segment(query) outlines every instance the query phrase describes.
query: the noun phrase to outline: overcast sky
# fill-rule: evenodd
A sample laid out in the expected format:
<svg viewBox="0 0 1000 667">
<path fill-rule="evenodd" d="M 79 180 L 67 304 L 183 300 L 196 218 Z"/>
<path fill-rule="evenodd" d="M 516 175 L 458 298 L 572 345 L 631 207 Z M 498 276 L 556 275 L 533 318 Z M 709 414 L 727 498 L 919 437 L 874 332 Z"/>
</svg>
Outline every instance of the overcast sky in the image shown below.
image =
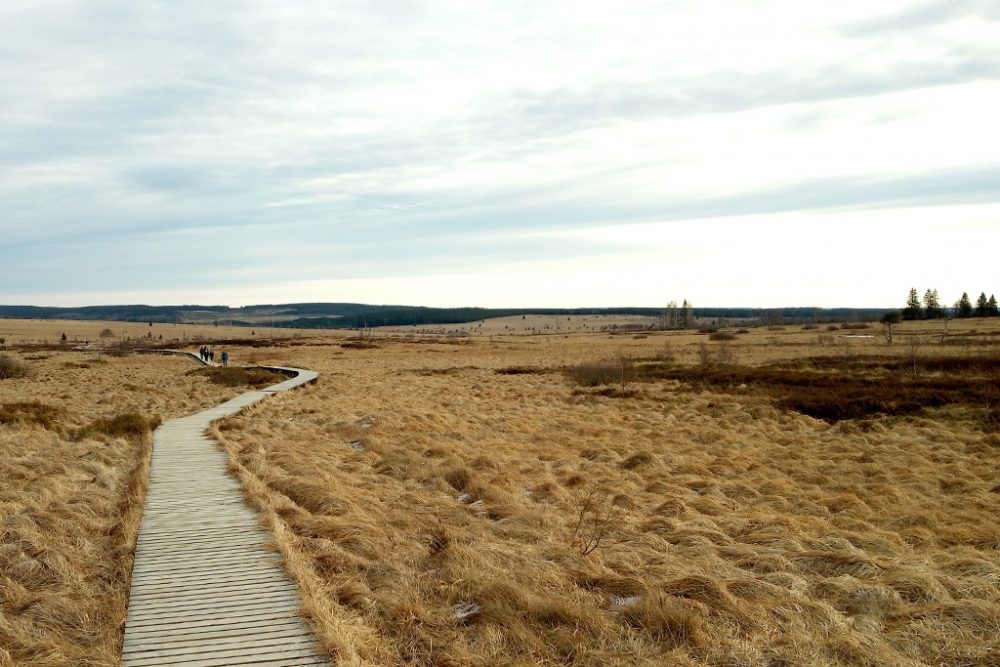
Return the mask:
<svg viewBox="0 0 1000 667">
<path fill-rule="evenodd" d="M 0 303 L 55 305 L 350 301 L 431 305 L 552 306 L 658 305 L 684 297 L 701 306 L 901 306 L 910 287 L 936 287 L 947 304 L 964 292 L 1000 291 L 1000 9 L 998 0 L 842 1 L 466 1 L 297 2 L 50 0 L 0 3 Z"/>
</svg>

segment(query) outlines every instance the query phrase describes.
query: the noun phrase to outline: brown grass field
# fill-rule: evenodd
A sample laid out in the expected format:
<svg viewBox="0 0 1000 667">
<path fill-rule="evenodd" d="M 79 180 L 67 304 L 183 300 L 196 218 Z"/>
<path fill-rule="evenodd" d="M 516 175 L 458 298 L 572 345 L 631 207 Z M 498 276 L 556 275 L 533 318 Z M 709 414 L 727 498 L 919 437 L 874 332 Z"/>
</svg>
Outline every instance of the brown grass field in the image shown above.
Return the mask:
<svg viewBox="0 0 1000 667">
<path fill-rule="evenodd" d="M 339 665 L 1000 665 L 1000 320 L 900 324 L 893 346 L 885 343 L 881 329 L 758 328 L 722 341 L 689 332 L 582 333 L 453 337 L 384 332 L 367 336 L 321 333 L 229 348 L 236 362 L 299 365 L 322 372 L 318 385 L 272 399 L 214 429 L 304 594 L 304 612 Z M 115 665 L 148 438 L 83 435 L 88 425 L 124 412 L 165 419 L 211 405 L 240 390 L 212 384 L 182 359 L 20 349 L 8 352 L 32 367 L 28 378 L 0 380 L 0 405 L 39 401 L 52 407 L 48 422 L 13 416 L 0 432 L 0 665 Z M 35 323 L 30 340 L 55 340 L 60 323 Z M 203 335 L 246 337 L 246 330 L 212 332 Z"/>
</svg>

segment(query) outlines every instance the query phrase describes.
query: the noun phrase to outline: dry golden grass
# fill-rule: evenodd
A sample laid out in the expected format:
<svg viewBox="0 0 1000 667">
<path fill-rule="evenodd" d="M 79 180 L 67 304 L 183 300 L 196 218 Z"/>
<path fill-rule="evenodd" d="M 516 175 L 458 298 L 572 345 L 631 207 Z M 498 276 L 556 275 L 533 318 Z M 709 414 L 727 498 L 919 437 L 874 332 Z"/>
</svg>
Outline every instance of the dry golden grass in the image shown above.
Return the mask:
<svg viewBox="0 0 1000 667">
<path fill-rule="evenodd" d="M 145 322 L 90 321 L 84 320 L 40 320 L 0 318 L 0 338 L 4 338 L 8 346 L 27 343 L 60 343 L 62 334 L 66 334 L 68 346 L 79 345 L 89 341 L 95 345 L 105 342 L 100 333 L 108 328 L 113 334 L 113 341 L 124 338 L 141 339 L 151 335 L 154 341 L 162 341 L 187 340 L 213 340 L 227 338 L 249 338 L 252 330 L 259 337 L 281 337 L 296 334 L 292 330 L 264 328 L 249 329 L 241 327 L 215 326 L 203 324 L 174 324 L 154 323 L 152 327 Z"/>
<path fill-rule="evenodd" d="M 319 332 L 264 348 L 230 348 L 236 361 L 306 366 L 323 372 L 319 384 L 272 400 L 216 428 L 251 502 L 261 508 L 322 642 L 345 664 L 398 665 L 799 665 L 975 665 L 1000 663 L 1000 438 L 959 408 L 903 418 L 829 423 L 779 409 L 768 395 L 749 389 L 690 389 L 672 380 L 588 388 L 571 383 L 564 369 L 601 360 L 661 359 L 688 366 L 706 361 L 753 365 L 820 355 L 962 356 L 996 349 L 1000 321 L 905 323 L 896 329 L 896 344 L 886 346 L 879 330 L 755 329 L 722 343 L 691 333 L 444 337 L 375 333 L 363 343 Z M 0 433 L 0 648 L 0 665 L 115 665 L 134 520 L 147 455 L 142 441 L 112 438 L 73 440 L 89 424 L 125 411 L 166 419 L 220 402 L 235 391 L 186 374 L 191 362 L 167 357 L 99 358 L 88 353 L 14 351 L 33 368 L 28 378 L 0 381 L 0 404 L 11 404 Z"/>
<path fill-rule="evenodd" d="M 239 392 L 208 383 L 206 378 L 184 376 L 194 363 L 183 359 L 154 356 L 115 358 L 77 352 L 11 353 L 30 367 L 28 377 L 0 381 L 0 664 L 30 667 L 75 666 L 118 665 L 134 543 L 145 492 L 150 448 L 149 428 L 157 418 L 168 419 L 214 405 Z"/>
<path fill-rule="evenodd" d="M 462 345 L 447 339 L 375 336 L 375 348 L 353 349 L 318 337 L 294 349 L 261 350 L 324 373 L 319 384 L 223 424 L 218 431 L 252 502 L 262 509 L 289 570 L 305 592 L 305 607 L 326 646 L 346 664 L 399 665 L 662 665 L 666 664 L 949 665 L 997 664 L 1000 659 L 1000 439 L 958 412 L 946 419 L 924 416 L 831 424 L 776 408 L 768 397 L 750 390 L 724 393 L 684 390 L 675 382 L 630 383 L 625 391 L 579 393 L 562 368 L 603 359 L 671 357 L 680 363 L 697 364 L 706 335 L 594 335 L 475 338 Z M 997 322 L 955 323 L 943 343 L 939 323 L 902 325 L 894 347 L 885 346 L 879 329 L 831 332 L 788 328 L 738 334 L 728 360 L 752 364 L 819 354 L 964 354 L 991 347 Z M 847 339 L 845 333 L 880 336 Z"/>
</svg>

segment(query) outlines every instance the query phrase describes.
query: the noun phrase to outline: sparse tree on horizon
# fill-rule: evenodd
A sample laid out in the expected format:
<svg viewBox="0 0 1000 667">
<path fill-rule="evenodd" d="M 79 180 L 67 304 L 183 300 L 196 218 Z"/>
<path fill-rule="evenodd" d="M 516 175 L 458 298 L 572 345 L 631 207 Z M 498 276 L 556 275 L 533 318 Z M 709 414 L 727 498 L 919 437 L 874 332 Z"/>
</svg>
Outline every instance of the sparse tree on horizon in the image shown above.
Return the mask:
<svg viewBox="0 0 1000 667">
<path fill-rule="evenodd" d="M 913 320 L 922 319 L 923 311 L 917 288 L 911 288 L 907 299 L 906 306 L 902 313 L 902 318 L 905 320 Z"/>
<path fill-rule="evenodd" d="M 667 305 L 663 313 L 662 322 L 662 328 L 666 330 L 678 328 L 678 307 L 675 301 L 671 300 Z"/>
<path fill-rule="evenodd" d="M 973 311 L 973 307 L 967 292 L 963 292 L 961 297 L 955 306 L 956 315 L 960 318 L 967 318 L 972 316 Z"/>
<path fill-rule="evenodd" d="M 925 293 L 924 298 L 924 311 L 926 319 L 938 319 L 944 317 L 944 311 L 940 304 L 940 299 L 937 290 L 929 288 Z"/>
<path fill-rule="evenodd" d="M 989 316 L 989 303 L 985 294 L 985 292 L 981 292 L 977 300 L 975 312 L 977 317 L 985 317 Z"/>
<path fill-rule="evenodd" d="M 987 316 L 991 317 L 1000 315 L 1000 310 L 998 310 L 998 306 L 997 301 L 994 295 L 991 295 L 987 303 Z"/>
<path fill-rule="evenodd" d="M 893 325 L 897 324 L 903 319 L 899 311 L 888 311 L 882 316 L 881 323 L 887 327 L 887 333 L 886 337 L 889 344 L 893 343 L 893 336 L 892 329 Z"/>
</svg>

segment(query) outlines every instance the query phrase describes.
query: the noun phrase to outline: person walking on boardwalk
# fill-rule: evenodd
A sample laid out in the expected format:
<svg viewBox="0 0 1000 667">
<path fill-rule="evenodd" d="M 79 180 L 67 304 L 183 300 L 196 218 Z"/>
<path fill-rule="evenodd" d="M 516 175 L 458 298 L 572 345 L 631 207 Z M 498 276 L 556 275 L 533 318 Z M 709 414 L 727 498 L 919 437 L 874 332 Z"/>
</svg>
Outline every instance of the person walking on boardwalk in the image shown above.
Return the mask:
<svg viewBox="0 0 1000 667">
<path fill-rule="evenodd" d="M 227 351 L 223 351 L 221 356 L 222 364 L 225 367 L 229 366 L 228 365 L 229 355 Z"/>
</svg>

